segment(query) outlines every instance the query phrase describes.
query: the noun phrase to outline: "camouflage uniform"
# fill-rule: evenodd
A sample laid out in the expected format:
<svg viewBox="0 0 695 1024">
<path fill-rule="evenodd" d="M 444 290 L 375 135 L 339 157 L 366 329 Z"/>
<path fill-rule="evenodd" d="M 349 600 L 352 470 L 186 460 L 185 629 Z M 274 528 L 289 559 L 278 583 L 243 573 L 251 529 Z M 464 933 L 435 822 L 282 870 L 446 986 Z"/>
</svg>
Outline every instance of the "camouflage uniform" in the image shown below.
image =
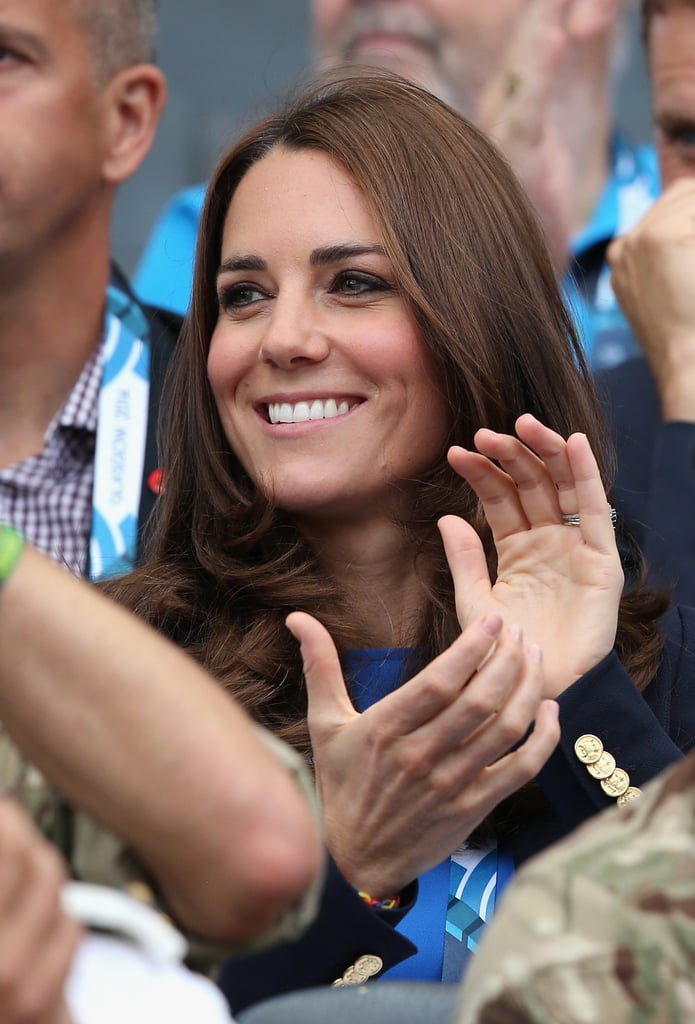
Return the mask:
<svg viewBox="0 0 695 1024">
<path fill-rule="evenodd" d="M 122 841 L 85 814 L 67 803 L 48 783 L 42 773 L 24 758 L 0 723 L 0 791 L 14 798 L 26 809 L 41 832 L 60 849 L 76 880 L 119 888 L 165 911 L 156 895 L 156 884 L 135 855 Z M 322 880 L 318 879 L 298 904 L 289 910 L 271 932 L 242 947 L 212 944 L 195 936 L 186 935 L 189 947 L 188 964 L 210 974 L 221 960 L 236 952 L 247 952 L 277 942 L 293 940 L 300 935 L 315 916 Z M 262 729 L 262 734 L 282 762 L 297 780 L 312 806 L 316 807 L 314 786 L 299 757 L 283 743 Z"/>
<path fill-rule="evenodd" d="M 467 973 L 460 998 L 458 1024 L 652 1024 L 695 1022 L 695 753 L 648 784 L 639 800 L 603 813 L 523 868 L 507 893 Z"/>
</svg>

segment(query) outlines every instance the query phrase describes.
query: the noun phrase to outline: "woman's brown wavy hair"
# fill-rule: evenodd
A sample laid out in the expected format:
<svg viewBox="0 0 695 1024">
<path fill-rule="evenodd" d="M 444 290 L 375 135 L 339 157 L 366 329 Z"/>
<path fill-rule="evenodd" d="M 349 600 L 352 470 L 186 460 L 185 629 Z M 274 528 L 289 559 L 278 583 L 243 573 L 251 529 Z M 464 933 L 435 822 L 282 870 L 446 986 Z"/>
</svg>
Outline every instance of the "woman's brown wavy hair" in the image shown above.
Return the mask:
<svg viewBox="0 0 695 1024">
<path fill-rule="evenodd" d="M 257 491 L 225 439 L 206 374 L 208 347 L 218 316 L 216 281 L 225 218 L 234 191 L 248 169 L 275 148 L 320 151 L 337 161 L 357 182 L 379 226 L 399 286 L 412 310 L 435 365 L 451 424 L 450 436 L 431 470 L 419 482 L 407 530 L 429 599 L 418 639 L 430 657 L 445 648 L 459 632 L 449 572 L 436 526 L 437 518 L 450 511 L 465 516 L 483 536 L 494 573 L 494 552 L 475 494 L 448 467 L 444 453 L 451 442 L 469 447 L 479 426 L 512 433 L 517 416 L 529 411 L 560 434 L 585 431 L 608 480 L 607 436 L 582 351 L 564 304 L 538 223 L 522 190 L 504 159 L 477 129 L 430 93 L 391 74 L 351 72 L 320 79 L 285 107 L 247 132 L 221 160 L 209 185 L 200 227 L 191 309 L 178 345 L 169 394 L 164 493 L 160 499 L 149 559 L 144 567 L 108 588 L 112 595 L 189 649 L 261 721 L 301 749 L 308 750 L 305 691 L 298 649 L 283 623 L 289 611 L 300 608 L 312 612 L 328 627 L 341 651 L 370 644 L 369 608 L 346 608 L 339 582 L 328 577 L 291 519 Z M 664 605 L 641 593 L 623 600 L 617 649 L 639 686 L 647 684 L 655 669 L 661 644 L 653 621 Z"/>
</svg>

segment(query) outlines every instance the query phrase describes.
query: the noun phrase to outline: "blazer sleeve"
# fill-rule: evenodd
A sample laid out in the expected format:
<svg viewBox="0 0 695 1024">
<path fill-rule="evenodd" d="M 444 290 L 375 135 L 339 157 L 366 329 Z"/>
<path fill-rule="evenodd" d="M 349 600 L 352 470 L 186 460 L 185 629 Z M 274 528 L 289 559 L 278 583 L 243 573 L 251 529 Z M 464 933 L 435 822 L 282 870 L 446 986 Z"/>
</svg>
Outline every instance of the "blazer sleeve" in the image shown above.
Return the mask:
<svg viewBox="0 0 695 1024">
<path fill-rule="evenodd" d="M 674 600 L 695 607 L 695 424 L 674 421 L 660 424 L 656 431 L 651 461 L 643 546 L 648 567 L 653 567 L 657 582 L 675 583 Z"/>
<path fill-rule="evenodd" d="M 413 943 L 395 930 L 395 926 L 413 906 L 417 895 L 417 882 L 413 883 L 402 895 L 401 906 L 397 911 L 376 912 L 362 901 L 342 875 L 333 861 L 329 858 L 325 887 L 317 917 L 299 940 L 256 954 L 228 960 L 223 964 L 218 981 L 234 1013 L 238 1013 L 251 1004 L 286 992 L 322 985 L 330 985 L 363 957 L 378 958 L 382 963 L 380 974 L 417 952 Z"/>
<path fill-rule="evenodd" d="M 617 469 L 612 496 L 628 530 L 638 542 L 644 553 L 652 582 L 659 586 L 675 584 L 674 601 L 695 607 L 695 424 L 677 421 L 664 422 L 661 415 L 660 400 L 647 359 L 641 356 L 597 375 L 596 383 L 612 433 L 617 455 Z"/>
<path fill-rule="evenodd" d="M 598 779 L 593 778 L 575 752 L 575 742 L 584 734 L 599 737 L 605 750 L 614 755 L 616 766 L 628 772 L 630 785 L 641 787 L 695 746 L 695 610 L 684 607 L 671 609 L 661 622 L 664 645 L 661 662 L 655 677 L 643 693 L 639 691 L 614 652 L 568 688 L 559 698 L 561 737 L 558 747 L 536 778 L 567 832 L 597 811 L 615 804 L 615 799 L 605 794 Z"/>
</svg>

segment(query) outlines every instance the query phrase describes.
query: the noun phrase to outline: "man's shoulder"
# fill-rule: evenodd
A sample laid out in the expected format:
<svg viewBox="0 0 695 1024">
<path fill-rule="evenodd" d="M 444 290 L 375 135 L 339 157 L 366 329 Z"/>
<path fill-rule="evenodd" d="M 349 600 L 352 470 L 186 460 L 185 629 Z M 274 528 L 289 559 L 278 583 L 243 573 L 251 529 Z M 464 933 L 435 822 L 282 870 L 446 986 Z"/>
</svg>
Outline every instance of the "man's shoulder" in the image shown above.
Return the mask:
<svg viewBox="0 0 695 1024">
<path fill-rule="evenodd" d="M 164 308 L 142 304 L 142 308 L 150 326 L 151 340 L 154 349 L 159 349 L 163 355 L 168 356 L 172 354 L 185 319 L 180 315 Z"/>
<path fill-rule="evenodd" d="M 172 354 L 183 324 L 183 316 L 168 309 L 147 303 L 141 300 L 135 292 L 129 279 L 117 263 L 112 262 L 110 277 L 111 285 L 115 287 L 127 297 L 133 305 L 139 307 L 148 323 L 153 351 L 156 355 L 167 358 Z"/>
</svg>

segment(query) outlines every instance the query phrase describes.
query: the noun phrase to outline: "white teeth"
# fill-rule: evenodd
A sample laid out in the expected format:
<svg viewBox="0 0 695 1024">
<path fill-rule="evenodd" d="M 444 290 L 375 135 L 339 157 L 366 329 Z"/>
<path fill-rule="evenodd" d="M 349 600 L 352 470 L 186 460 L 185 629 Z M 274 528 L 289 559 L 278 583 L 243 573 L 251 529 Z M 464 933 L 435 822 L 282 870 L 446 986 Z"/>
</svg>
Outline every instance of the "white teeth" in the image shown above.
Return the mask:
<svg viewBox="0 0 695 1024">
<path fill-rule="evenodd" d="M 293 405 L 287 402 L 279 403 L 269 403 L 268 408 L 269 421 L 274 424 L 281 423 L 298 423 L 307 421 L 333 418 L 350 412 L 350 405 L 347 400 L 336 401 L 338 400 L 332 398 L 325 400 L 301 401 Z"/>
</svg>

